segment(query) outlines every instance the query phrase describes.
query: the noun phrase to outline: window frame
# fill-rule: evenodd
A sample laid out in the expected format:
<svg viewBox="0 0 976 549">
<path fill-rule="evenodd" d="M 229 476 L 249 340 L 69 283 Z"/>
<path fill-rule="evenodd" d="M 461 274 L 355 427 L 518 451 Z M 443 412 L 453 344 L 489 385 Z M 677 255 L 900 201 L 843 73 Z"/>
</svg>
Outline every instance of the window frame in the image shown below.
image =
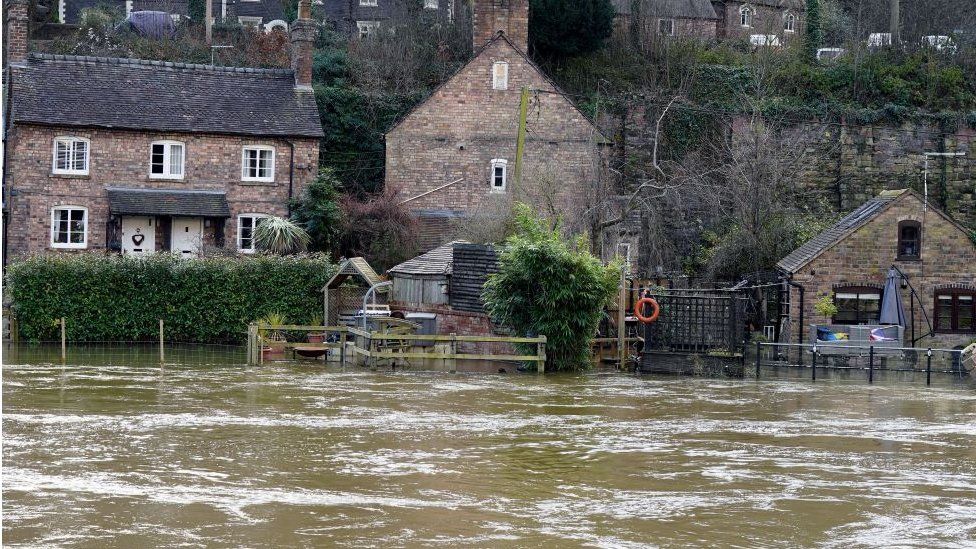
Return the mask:
<svg viewBox="0 0 976 549">
<path fill-rule="evenodd" d="M 838 286 L 833 288 L 832 297 L 833 304 L 838 307 L 838 314 L 841 313 L 838 303 L 838 294 L 856 294 L 859 305 L 855 314 L 855 318 L 853 322 L 845 320 L 839 320 L 836 314 L 831 319 L 832 323 L 842 325 L 870 325 L 879 323 L 881 304 L 883 303 L 884 293 L 883 288 L 864 285 L 850 285 L 846 286 Z M 869 300 L 860 299 L 862 294 L 866 295 L 873 294 L 878 294 L 878 308 L 877 315 L 873 318 L 862 318 L 863 311 L 860 302 Z"/>
<path fill-rule="evenodd" d="M 238 22 L 241 26 L 252 26 L 256 28 L 262 28 L 263 22 L 263 17 L 259 16 L 237 16 Z"/>
<path fill-rule="evenodd" d="M 357 4 L 361 7 L 378 7 L 378 0 L 359 0 L 359 4 Z"/>
<path fill-rule="evenodd" d="M 921 261 L 922 232 L 922 226 L 920 222 L 913 220 L 903 220 L 898 223 L 897 228 L 897 236 L 896 261 Z M 916 229 L 916 237 L 915 242 L 917 253 L 913 255 L 903 254 L 903 242 L 906 242 L 902 235 L 903 230 L 911 227 Z"/>
<path fill-rule="evenodd" d="M 251 182 L 272 183 L 275 181 L 276 159 L 276 147 L 267 145 L 246 145 L 242 147 L 241 181 L 246 182 Z M 247 154 L 249 150 L 266 151 L 270 151 L 271 155 L 270 159 L 269 176 L 265 177 L 253 177 L 247 175 Z"/>
<path fill-rule="evenodd" d="M 963 288 L 952 288 L 948 289 L 938 289 L 933 292 L 933 332 L 939 334 L 972 334 L 976 333 L 976 290 Z M 971 300 L 969 305 L 972 325 L 970 329 L 959 329 L 960 296 L 969 297 Z M 940 322 L 939 307 L 939 300 L 940 296 L 951 296 L 949 327 L 942 326 Z"/>
<path fill-rule="evenodd" d="M 792 12 L 787 12 L 784 17 L 784 33 L 795 33 L 796 23 L 796 17 Z"/>
<path fill-rule="evenodd" d="M 90 139 L 77 136 L 64 135 L 55 137 L 52 144 L 52 174 L 63 175 L 73 175 L 84 176 L 89 175 L 90 171 L 91 157 L 91 143 Z M 85 143 L 84 165 L 83 169 L 63 168 L 58 168 L 58 145 L 62 142 L 70 143 L 71 147 L 69 151 L 69 156 L 73 157 L 76 144 L 81 143 Z M 71 159 L 68 164 L 72 164 Z"/>
<path fill-rule="evenodd" d="M 509 63 L 506 61 L 496 61 L 492 63 L 492 90 L 503 91 L 509 89 Z M 504 67 L 504 73 L 503 77 L 500 77 L 497 71 L 499 67 Z"/>
<path fill-rule="evenodd" d="M 755 13 L 752 7 L 748 5 L 744 5 L 739 8 L 740 22 L 740 26 L 744 28 L 752 28 L 753 24 L 753 20 Z"/>
<path fill-rule="evenodd" d="M 257 252 L 255 244 L 254 230 L 257 228 L 257 220 L 271 218 L 270 214 L 258 213 L 242 213 L 237 216 L 237 229 L 236 248 L 239 253 L 252 254 Z M 251 248 L 244 248 L 242 245 L 243 238 L 242 229 L 242 219 L 247 218 L 252 220 L 251 233 Z"/>
<path fill-rule="evenodd" d="M 671 18 L 658 18 L 658 33 L 667 36 L 675 36 L 676 28 L 676 23 L 675 19 Z M 670 28 L 669 32 L 662 32 L 662 24 L 666 22 L 669 24 Z"/>
<path fill-rule="evenodd" d="M 150 153 L 149 176 L 152 179 L 177 180 L 181 180 L 185 178 L 186 168 L 186 158 L 187 148 L 184 142 L 173 140 L 157 140 L 150 143 Z M 171 167 L 172 149 L 174 145 L 180 146 L 182 151 L 181 157 L 181 171 L 178 175 L 168 172 Z M 163 146 L 163 165 L 164 172 L 159 174 L 153 173 L 153 157 L 154 153 L 153 148 L 158 145 Z"/>
<path fill-rule="evenodd" d="M 373 34 L 379 30 L 380 22 L 373 20 L 360 20 L 356 22 L 360 40 L 366 39 L 370 38 Z"/>
<path fill-rule="evenodd" d="M 49 246 L 53 249 L 86 249 L 88 245 L 89 211 L 86 206 L 70 205 L 59 205 L 51 207 L 50 212 Z M 83 227 L 82 235 L 83 241 L 80 243 L 74 243 L 70 242 L 71 238 L 70 219 L 70 212 L 68 218 L 69 222 L 68 235 L 68 242 L 60 243 L 55 241 L 56 229 L 56 213 L 65 210 L 69 211 L 79 210 L 83 212 Z"/>
<path fill-rule="evenodd" d="M 508 170 L 507 166 L 508 162 L 506 159 L 492 159 L 490 165 L 490 179 L 489 177 L 490 191 L 494 193 L 502 194 L 507 192 L 507 180 Z M 495 185 L 496 171 L 498 168 L 502 168 L 502 184 L 500 187 Z"/>
</svg>

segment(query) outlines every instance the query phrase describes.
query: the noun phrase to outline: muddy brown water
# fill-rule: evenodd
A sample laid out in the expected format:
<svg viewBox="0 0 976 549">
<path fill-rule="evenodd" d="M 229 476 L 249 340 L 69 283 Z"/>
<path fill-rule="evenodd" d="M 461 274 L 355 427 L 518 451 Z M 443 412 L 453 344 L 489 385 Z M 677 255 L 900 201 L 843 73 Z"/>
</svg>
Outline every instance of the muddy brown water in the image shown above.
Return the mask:
<svg viewBox="0 0 976 549">
<path fill-rule="evenodd" d="M 976 546 L 976 391 L 969 382 L 867 384 L 851 380 L 723 380 L 595 374 L 574 376 L 486 375 L 369 372 L 287 364 L 252 367 L 230 364 L 184 366 L 23 364 L 3 367 L 3 543 L 8 546 L 69 547 L 415 547 L 643 547 L 647 546 L 802 547 Z"/>
</svg>

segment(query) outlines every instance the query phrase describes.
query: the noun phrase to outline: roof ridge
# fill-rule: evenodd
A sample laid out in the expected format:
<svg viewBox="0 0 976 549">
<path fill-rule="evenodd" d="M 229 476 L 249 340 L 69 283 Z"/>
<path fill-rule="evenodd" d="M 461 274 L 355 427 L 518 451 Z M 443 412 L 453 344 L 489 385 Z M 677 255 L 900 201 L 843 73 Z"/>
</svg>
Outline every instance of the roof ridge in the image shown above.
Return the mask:
<svg viewBox="0 0 976 549">
<path fill-rule="evenodd" d="M 293 75 L 293 69 L 277 68 L 233 67 L 143 59 L 72 55 L 31 52 L 29 58 L 38 60 L 92 64 L 107 64 L 125 66 L 150 67 L 160 67 L 170 69 L 177 69 L 225 73 L 272 75 L 278 76 Z"/>
</svg>

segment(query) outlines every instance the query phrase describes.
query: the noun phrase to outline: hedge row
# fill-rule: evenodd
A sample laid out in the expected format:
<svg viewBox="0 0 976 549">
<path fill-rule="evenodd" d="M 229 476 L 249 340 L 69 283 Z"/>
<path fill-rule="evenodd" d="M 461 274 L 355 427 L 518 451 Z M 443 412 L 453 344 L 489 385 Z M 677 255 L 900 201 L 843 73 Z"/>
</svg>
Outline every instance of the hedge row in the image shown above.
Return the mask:
<svg viewBox="0 0 976 549">
<path fill-rule="evenodd" d="M 166 253 L 140 258 L 91 254 L 65 255 L 36 256 L 9 266 L 6 281 L 22 338 L 30 340 L 53 340 L 60 337 L 56 319 L 66 317 L 67 337 L 75 341 L 133 341 L 150 340 L 158 337 L 158 319 L 164 319 L 167 340 L 206 343 L 245 341 L 247 323 L 271 313 L 281 313 L 289 322 L 304 323 L 321 314 L 322 296 L 320 291 L 336 268 L 325 256 L 315 255 L 277 257 L 270 256 L 181 259 Z"/>
</svg>

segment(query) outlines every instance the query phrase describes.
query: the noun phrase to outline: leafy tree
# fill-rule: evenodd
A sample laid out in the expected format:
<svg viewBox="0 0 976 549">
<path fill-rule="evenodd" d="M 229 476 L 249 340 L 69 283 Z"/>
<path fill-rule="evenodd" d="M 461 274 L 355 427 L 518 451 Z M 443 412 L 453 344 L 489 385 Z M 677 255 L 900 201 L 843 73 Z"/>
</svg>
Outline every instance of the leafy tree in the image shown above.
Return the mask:
<svg viewBox="0 0 976 549">
<path fill-rule="evenodd" d="M 557 229 L 550 229 L 545 220 L 534 215 L 527 205 L 518 202 L 515 207 L 516 234 L 507 240 L 499 259 L 499 272 L 488 279 L 483 294 L 487 309 L 492 318 L 518 334 L 530 336 L 543 335 L 547 337 L 547 370 L 563 371 L 585 369 L 590 365 L 590 346 L 605 307 L 617 290 L 620 265 L 604 266 L 597 257 L 590 254 L 584 237 L 574 243 L 564 240 Z M 529 355 L 533 349 L 520 349 Z"/>
<path fill-rule="evenodd" d="M 823 42 L 823 33 L 821 11 L 820 0 L 806 0 L 806 38 L 804 44 L 804 54 L 808 62 L 812 62 L 816 60 L 816 54 Z"/>
<path fill-rule="evenodd" d="M 306 230 L 310 237 L 309 248 L 314 251 L 327 252 L 333 252 L 338 244 L 338 238 L 341 233 L 343 216 L 339 201 L 341 185 L 329 168 L 323 168 L 316 179 L 306 187 L 301 197 L 292 203 L 292 219 Z"/>
<path fill-rule="evenodd" d="M 545 58 L 565 58 L 579 55 L 594 51 L 600 48 L 613 31 L 614 8 L 609 0 L 530 0 L 529 43 L 535 55 Z"/>
</svg>

